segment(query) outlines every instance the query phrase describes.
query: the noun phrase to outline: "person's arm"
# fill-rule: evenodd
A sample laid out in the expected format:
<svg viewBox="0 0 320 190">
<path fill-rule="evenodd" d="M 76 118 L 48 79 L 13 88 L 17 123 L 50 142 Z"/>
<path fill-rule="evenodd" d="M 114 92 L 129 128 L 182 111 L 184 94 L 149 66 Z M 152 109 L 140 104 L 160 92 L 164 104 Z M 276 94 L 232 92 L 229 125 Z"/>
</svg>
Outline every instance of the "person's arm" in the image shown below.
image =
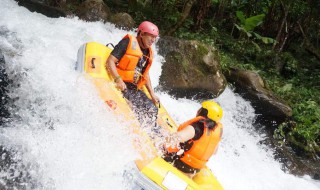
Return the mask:
<svg viewBox="0 0 320 190">
<path fill-rule="evenodd" d="M 119 90 L 123 91 L 126 89 L 126 85 L 125 84 L 118 73 L 116 67 L 116 65 L 118 62 L 124 55 L 126 51 L 127 47 L 129 43 L 129 39 L 127 38 L 123 38 L 114 48 L 110 54 L 106 62 L 106 66 L 109 72 L 112 76 L 116 85 L 116 86 Z"/>
<path fill-rule="evenodd" d="M 160 99 L 156 96 L 152 87 L 150 78 L 149 73 L 147 74 L 146 87 L 149 93 L 154 104 L 156 104 L 160 102 Z"/>
<path fill-rule="evenodd" d="M 195 134 L 195 130 L 193 126 L 189 125 L 180 131 L 169 134 L 165 139 L 166 145 L 164 145 L 168 148 L 169 147 L 172 149 L 177 149 L 180 143 L 186 142 L 191 139 L 194 138 Z"/>
<path fill-rule="evenodd" d="M 179 131 L 176 133 L 178 136 L 180 140 L 180 142 L 185 142 L 191 139 L 195 136 L 195 130 L 193 126 L 189 125 L 188 126 L 183 129 L 184 130 Z"/>
<path fill-rule="evenodd" d="M 111 54 L 110 54 L 107 60 L 107 68 L 109 72 L 114 79 L 115 84 L 116 82 L 116 86 L 119 90 L 123 91 L 126 90 L 126 86 L 121 77 L 118 73 L 116 68 L 116 64 L 119 60 L 114 56 Z"/>
</svg>

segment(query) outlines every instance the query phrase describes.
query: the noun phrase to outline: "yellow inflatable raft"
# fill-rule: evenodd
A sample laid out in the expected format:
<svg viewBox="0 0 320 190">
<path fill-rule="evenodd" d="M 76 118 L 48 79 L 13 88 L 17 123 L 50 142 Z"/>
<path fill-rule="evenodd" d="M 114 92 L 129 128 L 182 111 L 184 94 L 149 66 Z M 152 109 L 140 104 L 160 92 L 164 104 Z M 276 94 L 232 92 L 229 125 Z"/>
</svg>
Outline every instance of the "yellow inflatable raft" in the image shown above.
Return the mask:
<svg viewBox="0 0 320 190">
<path fill-rule="evenodd" d="M 77 71 L 88 74 L 89 77 L 95 85 L 102 99 L 115 114 L 124 121 L 129 121 L 133 123 L 130 126 L 133 132 L 138 134 L 146 140 L 150 149 L 139 148 L 139 142 L 135 146 L 141 155 L 141 159 L 135 161 L 134 182 L 132 189 L 143 190 L 156 190 L 160 189 L 177 190 L 222 190 L 222 187 L 209 168 L 204 168 L 191 179 L 170 164 L 168 163 L 159 156 L 151 140 L 140 128 L 139 124 L 126 100 L 123 97 L 121 92 L 116 89 L 112 79 L 105 68 L 106 61 L 112 49 L 97 42 L 90 42 L 83 45 L 79 48 L 76 69 Z M 177 130 L 177 126 L 163 106 L 159 106 L 158 121 L 157 119 L 158 125 L 163 127 L 168 130 L 173 131 Z M 149 96 L 145 86 L 143 88 L 144 92 Z"/>
</svg>

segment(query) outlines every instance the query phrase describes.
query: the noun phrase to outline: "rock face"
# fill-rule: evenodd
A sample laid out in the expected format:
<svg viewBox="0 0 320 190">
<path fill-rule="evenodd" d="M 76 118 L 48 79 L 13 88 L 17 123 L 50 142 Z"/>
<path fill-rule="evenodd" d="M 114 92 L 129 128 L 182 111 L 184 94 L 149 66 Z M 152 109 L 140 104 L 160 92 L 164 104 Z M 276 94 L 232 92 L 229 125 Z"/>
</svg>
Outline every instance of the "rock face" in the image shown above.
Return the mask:
<svg viewBox="0 0 320 190">
<path fill-rule="evenodd" d="M 292 109 L 283 101 L 279 99 L 269 90 L 265 86 L 264 82 L 260 76 L 255 72 L 236 69 L 230 69 L 225 75 L 228 81 L 234 83 L 236 88 L 236 92 L 240 93 L 244 98 L 250 101 L 255 109 L 256 113 L 258 116 L 258 122 L 262 123 L 267 125 L 267 126 L 280 124 L 290 117 L 292 116 Z"/>
<path fill-rule="evenodd" d="M 135 22 L 131 16 L 127 13 L 117 13 L 113 15 L 112 15 L 109 20 L 110 22 L 114 23 L 117 27 L 125 29 L 131 29 L 135 27 Z"/>
<path fill-rule="evenodd" d="M 205 98 L 212 98 L 221 94 L 224 90 L 226 88 L 227 82 L 221 71 L 219 63 L 220 63 L 219 56 L 217 50 L 212 47 L 208 46 L 197 41 L 189 41 L 181 40 L 171 37 L 163 37 L 158 41 L 159 53 L 165 57 L 165 62 L 162 67 L 162 74 L 160 77 L 160 88 L 177 97 L 183 97 L 200 99 Z"/>
<path fill-rule="evenodd" d="M 62 17 L 66 17 L 66 13 L 63 11 L 57 8 L 46 5 L 40 2 L 38 2 L 34 0 L 15 0 L 17 1 L 19 6 L 23 6 L 27 8 L 29 11 L 34 12 L 40 13 L 47 16 L 48 17 L 55 18 Z"/>
<path fill-rule="evenodd" d="M 82 3 L 81 3 L 76 12 L 77 16 L 81 19 L 88 21 L 101 21 L 99 20 L 105 21 L 107 20 L 111 13 L 108 6 L 102 1 L 104 0 L 87 0 Z"/>
</svg>

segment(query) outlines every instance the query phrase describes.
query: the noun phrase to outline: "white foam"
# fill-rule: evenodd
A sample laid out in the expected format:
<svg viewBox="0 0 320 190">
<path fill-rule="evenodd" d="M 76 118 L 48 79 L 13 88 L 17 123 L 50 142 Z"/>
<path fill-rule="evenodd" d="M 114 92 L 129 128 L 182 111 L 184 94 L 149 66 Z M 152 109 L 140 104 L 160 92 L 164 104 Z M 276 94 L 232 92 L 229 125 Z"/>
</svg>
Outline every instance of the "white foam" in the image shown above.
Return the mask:
<svg viewBox="0 0 320 190">
<path fill-rule="evenodd" d="M 126 33 L 134 31 L 126 31 L 115 28 L 112 24 L 99 22 L 90 23 L 82 21 L 77 18 L 49 18 L 37 13 L 32 13 L 22 7 L 18 7 L 16 2 L 12 0 L 1 0 L 0 15 L 0 30 L 7 30 L 7 34 L 0 34 L 0 46 L 6 56 L 7 68 L 12 73 L 24 73 L 20 88 L 15 89 L 10 96 L 19 98 L 16 102 L 17 109 L 12 109 L 16 116 L 10 127 L 1 130 L 1 142 L 9 146 L 21 147 L 23 159 L 37 166 L 31 174 L 41 182 L 45 189 L 73 190 L 86 189 L 127 189 L 127 184 L 123 183 L 122 174 L 127 164 L 136 158 L 136 154 L 132 149 L 130 142 L 130 137 L 126 132 L 126 125 L 117 121 L 99 98 L 92 84 L 74 69 L 78 49 L 84 42 L 95 41 L 105 44 L 110 43 L 116 44 Z M 216 100 L 222 105 L 225 114 L 222 121 L 224 125 L 224 134 L 218 153 L 209 161 L 209 165 L 225 189 L 255 189 L 259 190 L 280 189 L 297 190 L 302 188 L 310 190 L 319 188 L 319 183 L 307 177 L 301 178 L 283 172 L 279 163 L 272 158 L 272 151 L 258 144 L 263 137 L 254 132 L 252 124 L 254 116 L 254 111 L 250 104 L 228 89 Z M 177 100 L 164 93 L 159 93 L 161 101 L 178 124 L 194 116 L 200 104 L 191 100 L 181 99 Z M 162 57 L 156 53 L 155 62 L 151 70 L 152 83 L 154 87 L 159 83 Z"/>
</svg>

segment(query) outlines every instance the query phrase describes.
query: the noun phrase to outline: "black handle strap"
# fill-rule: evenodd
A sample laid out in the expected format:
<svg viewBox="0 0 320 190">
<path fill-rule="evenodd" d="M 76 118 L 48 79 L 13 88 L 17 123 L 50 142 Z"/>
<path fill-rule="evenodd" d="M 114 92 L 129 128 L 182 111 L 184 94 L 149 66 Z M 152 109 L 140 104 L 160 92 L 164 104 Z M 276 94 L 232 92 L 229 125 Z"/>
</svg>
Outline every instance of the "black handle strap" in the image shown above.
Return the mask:
<svg viewBox="0 0 320 190">
<path fill-rule="evenodd" d="M 114 50 L 114 45 L 111 43 L 109 43 L 105 45 L 108 47 L 110 44 Z"/>
<path fill-rule="evenodd" d="M 91 61 L 91 66 L 94 70 L 95 67 L 94 60 L 97 58 L 92 58 Z"/>
</svg>

